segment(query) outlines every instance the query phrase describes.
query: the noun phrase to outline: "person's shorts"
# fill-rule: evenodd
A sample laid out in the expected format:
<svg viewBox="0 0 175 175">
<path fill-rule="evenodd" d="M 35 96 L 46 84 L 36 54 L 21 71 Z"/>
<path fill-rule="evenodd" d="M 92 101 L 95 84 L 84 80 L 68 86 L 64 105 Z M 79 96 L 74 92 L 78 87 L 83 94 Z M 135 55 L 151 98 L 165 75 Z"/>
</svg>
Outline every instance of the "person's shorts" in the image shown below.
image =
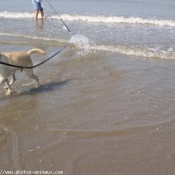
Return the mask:
<svg viewBox="0 0 175 175">
<path fill-rule="evenodd" d="M 43 11 L 43 6 L 42 8 L 40 1 L 39 3 L 35 1 L 31 2 L 33 3 L 34 9 L 36 11 Z"/>
</svg>

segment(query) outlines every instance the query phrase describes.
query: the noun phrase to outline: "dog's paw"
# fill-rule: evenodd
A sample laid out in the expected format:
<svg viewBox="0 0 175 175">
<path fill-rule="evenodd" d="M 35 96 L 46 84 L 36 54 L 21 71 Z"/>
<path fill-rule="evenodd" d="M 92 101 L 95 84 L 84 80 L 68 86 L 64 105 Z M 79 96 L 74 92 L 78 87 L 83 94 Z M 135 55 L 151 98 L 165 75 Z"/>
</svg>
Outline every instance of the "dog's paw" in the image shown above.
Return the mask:
<svg viewBox="0 0 175 175">
<path fill-rule="evenodd" d="M 12 94 L 12 90 L 10 89 L 8 89 L 5 94 L 7 95 L 11 95 Z"/>
</svg>

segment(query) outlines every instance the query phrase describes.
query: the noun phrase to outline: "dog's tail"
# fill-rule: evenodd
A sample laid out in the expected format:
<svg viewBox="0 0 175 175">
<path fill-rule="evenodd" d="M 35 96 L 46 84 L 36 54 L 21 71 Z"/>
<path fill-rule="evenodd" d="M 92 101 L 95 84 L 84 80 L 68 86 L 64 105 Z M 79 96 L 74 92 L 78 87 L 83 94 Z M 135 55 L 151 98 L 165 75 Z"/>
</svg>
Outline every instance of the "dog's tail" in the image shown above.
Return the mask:
<svg viewBox="0 0 175 175">
<path fill-rule="evenodd" d="M 36 48 L 30 50 L 26 53 L 30 55 L 34 53 L 46 54 L 46 52 L 40 49 Z"/>
</svg>

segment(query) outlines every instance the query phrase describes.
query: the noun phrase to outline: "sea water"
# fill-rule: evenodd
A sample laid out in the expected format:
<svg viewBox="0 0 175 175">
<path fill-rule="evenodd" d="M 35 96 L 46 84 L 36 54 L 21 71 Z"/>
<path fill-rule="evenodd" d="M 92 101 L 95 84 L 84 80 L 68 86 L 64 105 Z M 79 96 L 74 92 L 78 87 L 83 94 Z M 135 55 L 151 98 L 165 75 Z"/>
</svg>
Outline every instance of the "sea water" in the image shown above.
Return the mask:
<svg viewBox="0 0 175 175">
<path fill-rule="evenodd" d="M 166 59 L 174 59 L 174 49 L 173 42 L 175 22 L 174 23 L 173 6 L 174 2 L 170 1 L 162 2 L 164 1 L 159 1 L 153 2 L 148 0 L 143 2 L 137 1 L 116 1 L 110 0 L 109 2 L 101 1 L 90 1 L 86 2 L 76 0 L 75 2 L 70 1 L 71 6 L 66 4 L 68 1 L 63 2 L 51 1 L 50 2 L 60 16 L 57 15 L 45 0 L 44 4 L 45 18 L 44 25 L 39 20 L 36 25 L 38 24 L 38 29 L 34 28 L 35 24 L 30 20 L 34 17 L 32 4 L 30 1 L 24 2 L 17 1 L 11 2 L 12 6 L 8 10 L 3 2 L 0 8 L 1 27 L 0 32 L 1 42 L 13 42 L 17 39 L 19 43 L 24 43 L 23 39 L 27 43 L 40 41 L 44 43 L 52 42 L 48 44 L 57 45 L 68 42 L 71 36 L 67 30 L 63 30 L 64 25 L 60 19 L 61 17 L 68 26 L 73 34 L 83 35 L 96 43 L 99 50 L 110 51 L 129 55 L 133 56 L 154 57 Z M 16 30 L 15 24 L 21 28 Z M 13 40 L 9 41 L 8 37 L 13 38 Z M 17 6 L 20 2 L 20 8 Z M 3 28 L 4 22 L 7 22 Z M 91 8 L 85 8 L 91 6 Z M 27 30 L 31 28 L 31 30 Z"/>
<path fill-rule="evenodd" d="M 174 137 L 175 115 L 175 68 L 175 10 L 175 0 L 143 0 L 66 0 L 62 1 L 54 0 L 48 0 L 71 31 L 66 29 L 63 23 L 46 1 L 44 1 L 44 10 L 45 16 L 43 20 L 39 17 L 38 21 L 34 21 L 34 12 L 31 0 L 26 1 L 20 0 L 11 1 L 7 0 L 0 2 L 0 52 L 22 51 L 26 52 L 31 49 L 37 47 L 46 51 L 47 55 L 32 54 L 32 60 L 34 65 L 43 61 L 60 50 L 69 43 L 71 44 L 46 63 L 33 70 L 40 80 L 41 88 L 35 88 L 35 84 L 22 71 L 16 74 L 17 80 L 12 87 L 16 93 L 6 97 L 2 84 L 0 88 L 0 170 L 57 171 L 62 171 L 67 175 L 88 175 L 92 174 L 99 175 L 107 174 L 128 175 L 152 174 L 163 175 L 167 174 L 171 175 L 175 174 Z"/>
</svg>

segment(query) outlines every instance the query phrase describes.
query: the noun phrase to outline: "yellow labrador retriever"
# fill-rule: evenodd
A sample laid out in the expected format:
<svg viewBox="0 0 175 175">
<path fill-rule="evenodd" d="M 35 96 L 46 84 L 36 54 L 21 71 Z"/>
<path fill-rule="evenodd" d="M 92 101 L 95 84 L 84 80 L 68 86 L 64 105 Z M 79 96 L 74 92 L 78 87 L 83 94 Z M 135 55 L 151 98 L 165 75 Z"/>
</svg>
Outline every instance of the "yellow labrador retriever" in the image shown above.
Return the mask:
<svg viewBox="0 0 175 175">
<path fill-rule="evenodd" d="M 33 66 L 32 60 L 30 55 L 34 53 L 46 54 L 43 50 L 35 48 L 27 52 L 14 52 L 4 53 L 0 53 L 0 62 L 2 62 L 14 65 L 26 67 L 30 67 Z M 23 69 L 14 67 L 7 66 L 2 64 L 0 64 L 0 85 L 4 83 L 7 85 L 5 86 L 8 90 L 8 94 L 11 94 L 12 89 L 11 86 L 15 81 L 16 80 L 15 76 L 15 72 L 18 70 L 20 70 L 22 71 Z M 28 77 L 33 79 L 36 80 L 37 86 L 38 88 L 39 86 L 39 80 L 37 76 L 35 75 L 34 74 L 32 69 L 24 68 L 25 73 Z M 9 83 L 8 77 L 11 76 L 11 82 Z"/>
</svg>

